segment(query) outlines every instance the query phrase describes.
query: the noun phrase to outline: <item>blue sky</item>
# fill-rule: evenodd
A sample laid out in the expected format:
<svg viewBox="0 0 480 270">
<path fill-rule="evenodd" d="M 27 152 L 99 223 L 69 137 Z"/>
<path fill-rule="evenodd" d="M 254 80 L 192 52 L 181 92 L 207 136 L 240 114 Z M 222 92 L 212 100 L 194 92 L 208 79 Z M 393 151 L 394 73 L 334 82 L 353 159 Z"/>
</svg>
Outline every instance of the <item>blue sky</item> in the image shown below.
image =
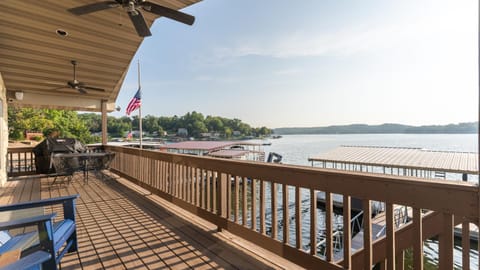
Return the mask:
<svg viewBox="0 0 480 270">
<path fill-rule="evenodd" d="M 358 123 L 376 124 L 387 123 L 399 123 L 416 125 L 457 123 L 477 120 L 478 100 L 478 3 L 473 0 L 407 0 L 399 1 L 369 0 L 365 1 L 319 0 L 289 1 L 285 0 L 241 1 L 205 0 L 183 10 L 197 18 L 191 27 L 162 18 L 157 20 L 152 27 L 153 36 L 145 39 L 133 61 L 117 100 L 123 111 L 111 115 L 125 116 L 125 108 L 137 89 L 137 59 L 140 59 L 143 97 L 142 115 L 168 116 L 181 115 L 191 111 L 231 118 L 237 118 L 254 126 L 282 127 L 319 126 Z"/>
</svg>

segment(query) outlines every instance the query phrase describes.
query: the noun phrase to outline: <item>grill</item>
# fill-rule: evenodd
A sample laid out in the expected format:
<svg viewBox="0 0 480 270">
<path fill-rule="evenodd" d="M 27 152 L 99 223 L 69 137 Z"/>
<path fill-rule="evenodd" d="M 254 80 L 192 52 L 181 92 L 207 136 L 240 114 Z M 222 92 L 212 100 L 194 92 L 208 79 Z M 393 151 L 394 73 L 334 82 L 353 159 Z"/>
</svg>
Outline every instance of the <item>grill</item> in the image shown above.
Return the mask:
<svg viewBox="0 0 480 270">
<path fill-rule="evenodd" d="M 47 138 L 39 144 L 32 150 L 35 156 L 36 173 L 54 173 L 56 172 L 52 162 L 52 158 L 54 154 L 58 154 L 63 153 L 63 154 L 72 153 L 83 153 L 87 150 L 85 146 L 79 141 L 75 139 L 71 138 Z"/>
</svg>

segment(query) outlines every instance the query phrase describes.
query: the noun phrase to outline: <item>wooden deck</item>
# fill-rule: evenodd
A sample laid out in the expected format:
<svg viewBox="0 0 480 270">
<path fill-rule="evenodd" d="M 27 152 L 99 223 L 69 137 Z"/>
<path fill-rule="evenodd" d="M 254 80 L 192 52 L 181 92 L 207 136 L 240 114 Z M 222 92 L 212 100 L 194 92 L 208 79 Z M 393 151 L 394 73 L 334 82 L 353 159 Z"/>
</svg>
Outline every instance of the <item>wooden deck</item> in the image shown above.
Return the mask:
<svg viewBox="0 0 480 270">
<path fill-rule="evenodd" d="M 51 185 L 52 178 L 37 179 L 33 178 L 8 182 L 6 186 L 0 189 L 0 204 L 4 204 L 80 193 L 80 198 L 77 203 L 77 231 L 79 239 L 79 252 L 66 255 L 62 261 L 61 269 L 233 269 L 298 269 L 299 267 L 271 253 L 226 232 L 217 232 L 215 226 L 132 184 L 112 174 L 102 180 L 91 176 L 87 185 L 77 178 L 70 185 L 60 184 Z"/>
</svg>

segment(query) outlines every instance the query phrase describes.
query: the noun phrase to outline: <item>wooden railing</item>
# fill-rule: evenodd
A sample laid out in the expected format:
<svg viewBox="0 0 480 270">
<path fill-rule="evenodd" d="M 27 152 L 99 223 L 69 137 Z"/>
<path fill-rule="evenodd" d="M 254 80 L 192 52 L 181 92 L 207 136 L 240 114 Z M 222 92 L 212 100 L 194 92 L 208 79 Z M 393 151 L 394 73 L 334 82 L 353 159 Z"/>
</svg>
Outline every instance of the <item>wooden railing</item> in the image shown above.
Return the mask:
<svg viewBox="0 0 480 270">
<path fill-rule="evenodd" d="M 36 159 L 34 154 L 32 151 L 34 147 L 17 147 L 15 148 L 8 148 L 7 155 L 7 173 L 9 177 L 22 176 L 27 175 L 31 175 L 36 174 Z M 88 152 L 99 152 L 104 151 L 103 146 L 88 146 L 87 149 Z"/>
<path fill-rule="evenodd" d="M 225 229 L 306 268 L 313 269 L 371 269 L 373 265 L 380 263 L 387 269 L 403 269 L 404 250 L 412 248 L 414 269 L 423 269 L 423 244 L 426 239 L 438 237 L 439 247 L 439 269 L 453 269 L 454 226 L 462 223 L 463 269 L 470 269 L 470 242 L 469 223 L 479 224 L 479 191 L 477 186 L 469 183 L 430 180 L 362 173 L 343 172 L 307 167 L 236 161 L 174 154 L 129 148 L 105 146 L 106 150 L 116 152 L 116 157 L 110 166 L 113 171 L 185 209 L 217 225 L 219 229 Z M 351 197 L 363 200 L 364 222 L 363 247 L 352 252 L 351 213 Z M 334 216 L 332 197 L 334 193 L 343 195 L 343 249 L 340 254 L 335 252 L 333 246 L 334 224 L 332 220 Z M 372 226 L 370 205 L 372 201 L 384 202 L 386 210 L 386 236 L 372 241 Z M 394 223 L 394 205 L 403 205 L 412 208 L 412 221 L 397 229 Z M 316 194 L 319 190 L 326 193 L 325 220 L 318 222 Z M 325 237 L 325 256 L 320 256 L 316 248 L 321 230 Z M 309 213 L 309 223 L 303 223 L 304 212 Z M 284 207 L 293 203 L 294 208 Z"/>
<path fill-rule="evenodd" d="M 34 174 L 36 172 L 35 161 L 35 157 L 32 151 L 33 147 L 20 147 L 16 148 L 8 148 L 7 155 L 7 172 L 8 176 L 14 176 Z"/>
</svg>

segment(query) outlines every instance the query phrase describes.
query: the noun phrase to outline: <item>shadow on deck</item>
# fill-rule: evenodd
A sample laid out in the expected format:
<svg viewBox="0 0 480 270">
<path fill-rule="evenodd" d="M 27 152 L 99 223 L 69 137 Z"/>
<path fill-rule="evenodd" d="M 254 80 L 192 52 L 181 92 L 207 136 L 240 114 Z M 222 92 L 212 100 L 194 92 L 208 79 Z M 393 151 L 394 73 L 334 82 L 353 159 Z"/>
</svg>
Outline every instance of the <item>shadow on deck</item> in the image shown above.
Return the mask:
<svg viewBox="0 0 480 270">
<path fill-rule="evenodd" d="M 0 189 L 0 203 L 3 204 L 75 194 L 81 194 L 77 204 L 77 231 L 79 239 L 79 252 L 66 255 L 62 261 L 60 269 L 193 269 L 277 269 L 297 267 L 274 255 L 242 240 L 226 232 L 217 232 L 215 226 L 190 214 L 129 182 L 111 174 L 102 180 L 91 176 L 87 185 L 77 178 L 70 185 L 60 184 L 51 185 L 53 178 L 29 179 L 8 182 L 6 186 Z"/>
</svg>

